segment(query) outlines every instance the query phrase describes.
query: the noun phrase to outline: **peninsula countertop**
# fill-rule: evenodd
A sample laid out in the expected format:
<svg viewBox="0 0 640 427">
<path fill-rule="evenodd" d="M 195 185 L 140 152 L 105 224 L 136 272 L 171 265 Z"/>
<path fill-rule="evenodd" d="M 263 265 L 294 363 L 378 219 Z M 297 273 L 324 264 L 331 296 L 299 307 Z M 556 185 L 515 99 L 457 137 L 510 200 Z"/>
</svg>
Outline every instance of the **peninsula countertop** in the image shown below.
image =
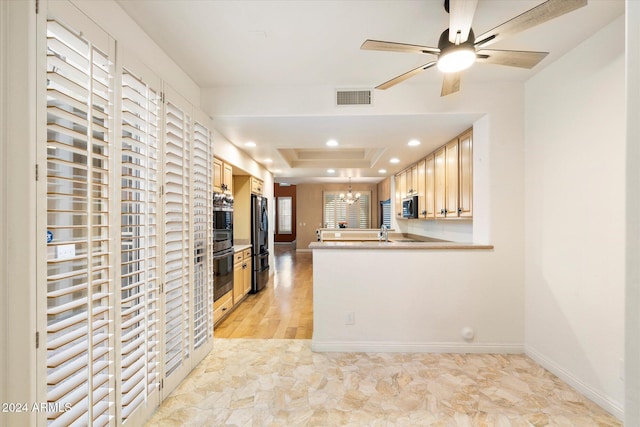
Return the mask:
<svg viewBox="0 0 640 427">
<path fill-rule="evenodd" d="M 412 242 L 390 240 L 389 242 L 375 241 L 336 241 L 312 242 L 308 247 L 313 250 L 322 249 L 359 249 L 382 250 L 475 250 L 492 250 L 494 245 L 488 245 L 469 243 L 462 243 L 446 241 L 410 241 Z"/>
</svg>

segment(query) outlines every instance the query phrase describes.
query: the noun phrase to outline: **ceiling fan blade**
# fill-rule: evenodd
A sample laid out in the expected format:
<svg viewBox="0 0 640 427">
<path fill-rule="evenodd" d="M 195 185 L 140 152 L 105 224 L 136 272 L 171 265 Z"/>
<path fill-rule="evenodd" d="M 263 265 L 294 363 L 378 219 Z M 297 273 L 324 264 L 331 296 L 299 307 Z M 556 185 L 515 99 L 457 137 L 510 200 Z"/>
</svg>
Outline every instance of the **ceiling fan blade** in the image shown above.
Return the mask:
<svg viewBox="0 0 640 427">
<path fill-rule="evenodd" d="M 371 50 L 388 51 L 410 53 L 416 53 L 439 54 L 441 49 L 432 47 L 399 43 L 375 40 L 371 40 L 367 39 L 361 46 L 361 49 L 366 50 Z"/>
<path fill-rule="evenodd" d="M 527 11 L 481 35 L 476 38 L 475 46 L 482 48 L 510 36 L 527 29 L 538 25 L 584 6 L 587 4 L 587 0 L 549 0 Z"/>
<path fill-rule="evenodd" d="M 376 87 L 376 89 L 380 89 L 384 90 L 389 88 L 423 71 L 436 65 L 437 61 L 432 61 L 396 77 Z"/>
<path fill-rule="evenodd" d="M 460 89 L 461 72 L 455 72 L 453 73 L 445 73 L 444 76 L 442 88 L 441 92 L 441 96 L 446 96 L 453 93 L 458 92 Z"/>
<path fill-rule="evenodd" d="M 449 12 L 450 16 L 449 31 L 449 41 L 452 43 L 463 43 L 467 40 L 477 5 L 477 0 L 449 0 Z M 459 38 L 457 41 L 458 35 L 459 32 Z"/>
<path fill-rule="evenodd" d="M 531 69 L 547 56 L 548 52 L 521 51 L 507 50 L 499 50 L 483 49 L 476 52 L 476 62 L 502 65 L 523 68 Z"/>
</svg>

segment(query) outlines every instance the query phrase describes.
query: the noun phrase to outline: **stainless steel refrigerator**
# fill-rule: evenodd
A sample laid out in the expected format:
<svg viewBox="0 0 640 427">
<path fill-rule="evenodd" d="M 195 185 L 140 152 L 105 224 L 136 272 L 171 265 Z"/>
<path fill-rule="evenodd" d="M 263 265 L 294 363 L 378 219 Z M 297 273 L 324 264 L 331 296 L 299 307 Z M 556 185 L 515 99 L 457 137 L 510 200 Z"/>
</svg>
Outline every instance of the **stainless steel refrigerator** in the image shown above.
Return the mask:
<svg viewBox="0 0 640 427">
<path fill-rule="evenodd" d="M 268 209 L 267 198 L 260 196 L 252 195 L 251 212 L 251 221 L 252 263 L 252 270 L 253 268 L 251 293 L 256 293 L 265 287 L 269 277 L 269 244 Z"/>
</svg>

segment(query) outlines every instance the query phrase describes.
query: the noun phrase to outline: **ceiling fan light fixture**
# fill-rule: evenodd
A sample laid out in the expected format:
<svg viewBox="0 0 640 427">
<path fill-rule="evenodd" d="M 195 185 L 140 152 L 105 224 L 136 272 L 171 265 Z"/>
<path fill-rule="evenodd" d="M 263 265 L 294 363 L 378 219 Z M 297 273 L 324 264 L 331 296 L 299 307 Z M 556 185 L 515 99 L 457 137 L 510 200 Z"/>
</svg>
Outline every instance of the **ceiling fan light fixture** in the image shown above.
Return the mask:
<svg viewBox="0 0 640 427">
<path fill-rule="evenodd" d="M 461 71 L 467 69 L 475 62 L 476 58 L 475 50 L 471 47 L 463 45 L 458 46 L 453 46 L 442 53 L 438 56 L 437 66 L 440 71 L 446 73 L 451 73 Z"/>
</svg>

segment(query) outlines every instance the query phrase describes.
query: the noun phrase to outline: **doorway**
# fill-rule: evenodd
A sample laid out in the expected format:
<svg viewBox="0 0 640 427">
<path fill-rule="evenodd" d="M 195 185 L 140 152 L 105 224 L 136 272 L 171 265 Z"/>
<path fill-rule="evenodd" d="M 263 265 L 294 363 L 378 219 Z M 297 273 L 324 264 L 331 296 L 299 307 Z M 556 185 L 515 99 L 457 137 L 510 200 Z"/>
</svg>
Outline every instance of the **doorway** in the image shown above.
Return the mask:
<svg viewBox="0 0 640 427">
<path fill-rule="evenodd" d="M 275 210 L 275 224 L 274 241 L 277 243 L 293 243 L 296 239 L 296 186 L 277 183 L 274 184 Z"/>
</svg>

